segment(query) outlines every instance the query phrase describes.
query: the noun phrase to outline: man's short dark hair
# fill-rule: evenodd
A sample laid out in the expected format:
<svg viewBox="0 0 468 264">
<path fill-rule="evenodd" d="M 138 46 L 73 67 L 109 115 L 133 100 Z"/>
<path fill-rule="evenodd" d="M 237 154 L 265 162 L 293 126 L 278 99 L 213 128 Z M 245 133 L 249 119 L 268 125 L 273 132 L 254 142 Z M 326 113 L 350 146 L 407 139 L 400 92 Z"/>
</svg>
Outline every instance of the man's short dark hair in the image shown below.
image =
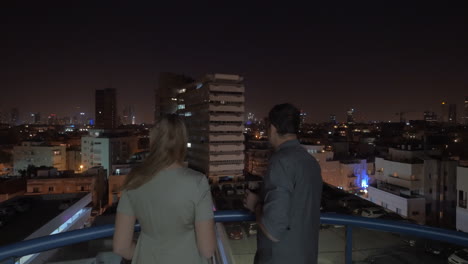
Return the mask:
<svg viewBox="0 0 468 264">
<path fill-rule="evenodd" d="M 279 135 L 292 134 L 297 134 L 299 129 L 300 119 L 300 112 L 294 105 L 287 103 L 283 103 L 285 104 L 280 104 L 276 105 L 270 110 L 269 115 L 269 122 L 275 127 Z"/>
</svg>

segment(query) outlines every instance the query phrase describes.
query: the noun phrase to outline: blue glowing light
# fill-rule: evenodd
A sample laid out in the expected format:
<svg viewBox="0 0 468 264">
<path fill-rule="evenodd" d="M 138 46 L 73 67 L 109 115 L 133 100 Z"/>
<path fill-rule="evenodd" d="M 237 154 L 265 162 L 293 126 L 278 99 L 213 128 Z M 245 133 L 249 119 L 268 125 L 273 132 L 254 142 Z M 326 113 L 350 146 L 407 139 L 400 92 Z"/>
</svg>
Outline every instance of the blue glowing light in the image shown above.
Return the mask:
<svg viewBox="0 0 468 264">
<path fill-rule="evenodd" d="M 368 179 L 366 178 L 364 179 L 362 179 L 361 182 L 361 187 L 363 188 L 367 188 L 368 186 Z"/>
</svg>

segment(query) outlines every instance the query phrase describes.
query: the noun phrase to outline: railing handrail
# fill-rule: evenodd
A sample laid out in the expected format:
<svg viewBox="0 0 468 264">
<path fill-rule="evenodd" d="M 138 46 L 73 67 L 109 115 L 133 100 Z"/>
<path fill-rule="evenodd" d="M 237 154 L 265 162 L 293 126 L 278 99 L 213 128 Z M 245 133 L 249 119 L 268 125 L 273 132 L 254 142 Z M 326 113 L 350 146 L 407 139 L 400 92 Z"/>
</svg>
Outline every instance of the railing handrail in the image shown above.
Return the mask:
<svg viewBox="0 0 468 264">
<path fill-rule="evenodd" d="M 382 231 L 406 234 L 412 236 L 421 237 L 433 240 L 443 241 L 468 247 L 468 234 L 461 232 L 407 223 L 388 220 L 377 219 L 331 213 L 321 213 L 321 223 L 325 224 L 351 226 Z M 20 257 L 70 245 L 91 240 L 109 237 L 113 235 L 114 231 L 114 225 L 110 224 L 100 226 L 81 229 L 23 241 L 0 247 L 0 261 L 15 257 Z M 231 222 L 254 221 L 255 216 L 246 211 L 241 211 L 232 210 L 228 211 L 219 211 L 215 212 L 215 222 Z M 134 230 L 139 231 L 140 226 L 136 225 Z"/>
</svg>

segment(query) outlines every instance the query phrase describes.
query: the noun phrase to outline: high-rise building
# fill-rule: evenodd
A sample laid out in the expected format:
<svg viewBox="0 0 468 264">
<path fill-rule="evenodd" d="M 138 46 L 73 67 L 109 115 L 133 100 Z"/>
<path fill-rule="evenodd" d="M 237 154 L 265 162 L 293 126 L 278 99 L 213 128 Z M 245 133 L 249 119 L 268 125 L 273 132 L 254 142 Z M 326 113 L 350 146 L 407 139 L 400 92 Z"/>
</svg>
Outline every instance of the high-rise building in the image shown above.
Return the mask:
<svg viewBox="0 0 468 264">
<path fill-rule="evenodd" d="M 214 184 L 222 178 L 236 180 L 243 177 L 244 163 L 244 100 L 245 89 L 242 77 L 238 75 L 222 74 L 210 74 L 198 81 L 179 89 L 179 115 L 185 116 L 189 136 L 188 151 L 188 162 L 190 167 L 206 174 Z"/>
<path fill-rule="evenodd" d="M 132 124 L 133 126 L 136 122 L 136 119 L 134 107 L 132 106 L 128 106 L 124 108 L 122 118 L 122 124 L 124 125 L 128 125 Z"/>
<path fill-rule="evenodd" d="M 433 112 L 429 111 L 425 111 L 424 114 L 424 121 L 429 122 L 436 122 L 437 120 L 437 114 Z"/>
<path fill-rule="evenodd" d="M 28 123 L 33 124 L 40 124 L 41 122 L 41 117 L 40 113 L 31 113 L 30 118 L 30 122 Z"/>
<path fill-rule="evenodd" d="M 80 112 L 79 115 L 79 117 L 77 121 L 80 125 L 85 125 L 87 124 L 87 120 L 85 112 Z"/>
<path fill-rule="evenodd" d="M 355 110 L 356 109 L 352 108 L 348 110 L 347 113 L 347 122 L 348 124 L 352 124 L 355 123 L 354 115 L 355 111 Z"/>
<path fill-rule="evenodd" d="M 448 118 L 448 122 L 452 124 L 456 124 L 457 122 L 457 113 L 456 104 L 450 104 L 449 107 Z"/>
<path fill-rule="evenodd" d="M 95 97 L 95 124 L 96 128 L 113 129 L 118 127 L 117 105 L 116 98 L 116 88 L 107 88 L 102 90 L 96 90 Z"/>
<path fill-rule="evenodd" d="M 157 89 L 155 89 L 155 106 L 154 119 L 155 123 L 159 120 L 160 115 L 174 113 L 177 111 L 177 89 L 181 87 L 189 84 L 195 81 L 192 78 L 187 76 L 173 73 L 164 72 L 160 73 L 158 85 Z"/>
<path fill-rule="evenodd" d="M 247 120 L 252 122 L 253 120 L 254 122 L 255 117 L 256 116 L 252 113 L 248 113 L 247 118 Z"/>
<path fill-rule="evenodd" d="M 57 115 L 52 113 L 52 115 L 51 113 L 48 117 L 47 124 L 52 125 L 57 125 L 59 123 L 57 117 Z"/>
<path fill-rule="evenodd" d="M 468 125 L 468 96 L 466 96 L 464 102 L 464 122 L 462 122 L 466 125 Z"/>
<path fill-rule="evenodd" d="M 331 114 L 330 117 L 330 123 L 335 124 L 337 123 L 336 119 L 336 115 L 335 114 Z"/>
<path fill-rule="evenodd" d="M 12 108 L 10 114 L 10 124 L 13 125 L 19 125 L 20 123 L 19 112 L 18 108 Z"/>
<path fill-rule="evenodd" d="M 302 129 L 306 121 L 307 115 L 307 113 L 302 110 L 300 112 L 300 124 L 299 128 Z"/>
<path fill-rule="evenodd" d="M 447 102 L 443 101 L 441 104 L 441 112 L 440 121 L 443 122 L 448 122 L 449 120 L 449 106 Z"/>
</svg>

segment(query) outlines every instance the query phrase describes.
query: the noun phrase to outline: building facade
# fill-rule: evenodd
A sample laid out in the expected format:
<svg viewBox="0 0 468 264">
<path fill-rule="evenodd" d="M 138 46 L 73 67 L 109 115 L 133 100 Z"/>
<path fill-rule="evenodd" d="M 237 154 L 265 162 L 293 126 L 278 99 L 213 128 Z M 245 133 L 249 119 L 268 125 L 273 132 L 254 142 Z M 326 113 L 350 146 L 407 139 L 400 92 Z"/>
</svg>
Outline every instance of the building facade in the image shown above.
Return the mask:
<svg viewBox="0 0 468 264">
<path fill-rule="evenodd" d="M 179 90 L 179 98 L 178 113 L 185 118 L 189 136 L 188 151 L 188 162 L 190 167 L 206 174 L 213 183 L 217 183 L 222 176 L 236 181 L 243 177 L 244 163 L 244 100 L 245 89 L 242 77 L 238 75 L 222 74 L 210 74 L 196 82 Z"/>
<path fill-rule="evenodd" d="M 340 160 L 334 160 L 334 151 L 325 151 L 325 146 L 321 145 L 302 145 L 307 151 L 310 154 L 316 159 L 320 166 L 323 181 L 329 184 L 344 190 L 354 192 L 352 191 L 365 190 L 372 181 L 372 172 L 374 164 L 364 159 L 346 160 L 338 161 Z"/>
<path fill-rule="evenodd" d="M 377 157 L 375 161 L 376 172 L 375 177 L 377 182 L 371 187 L 378 190 L 369 191 L 369 199 L 375 203 L 381 205 L 394 204 L 387 208 L 405 217 L 411 218 L 421 223 L 436 226 L 450 228 L 455 228 L 456 182 L 456 161 L 446 160 L 430 155 L 421 150 L 408 150 L 409 146 L 404 149 L 390 149 L 389 154 L 386 158 Z M 420 199 L 424 199 L 425 203 L 424 210 L 420 208 Z M 412 210 L 410 204 L 413 205 L 418 204 L 417 210 Z M 395 196 L 401 197 L 396 200 Z M 399 203 L 395 203 L 398 199 Z"/>
<path fill-rule="evenodd" d="M 155 90 L 155 103 L 154 122 L 156 123 L 162 115 L 167 114 L 171 114 L 176 113 L 178 105 L 177 98 L 178 93 L 178 89 L 195 81 L 192 78 L 184 75 L 166 72 L 164 72 L 159 75 L 158 87 Z"/>
<path fill-rule="evenodd" d="M 116 94 L 116 88 L 107 88 L 100 90 L 96 90 L 95 95 L 95 127 L 103 129 L 113 129 L 118 127 L 117 103 Z"/>
<path fill-rule="evenodd" d="M 467 204 L 468 196 L 468 167 L 457 166 L 457 182 L 456 186 L 457 190 L 457 196 L 456 219 L 456 229 L 464 232 L 468 232 L 468 208 Z"/>
<path fill-rule="evenodd" d="M 105 130 L 93 129 L 89 131 L 89 135 L 82 137 L 81 142 L 82 145 L 81 150 L 81 162 L 83 166 L 82 170 L 87 170 L 97 166 L 101 166 L 107 170 L 107 175 L 111 175 L 112 164 L 125 163 L 134 153 L 138 152 L 138 137 L 125 134 L 120 134 Z"/>
<path fill-rule="evenodd" d="M 49 167 L 53 167 L 59 170 L 67 170 L 66 153 L 66 146 L 54 146 L 48 145 L 42 142 L 35 142 L 25 141 L 19 146 L 15 146 L 13 150 L 14 168 L 14 175 L 20 175 L 20 171 L 27 169 L 30 164 L 36 167 L 44 166 Z"/>
</svg>

